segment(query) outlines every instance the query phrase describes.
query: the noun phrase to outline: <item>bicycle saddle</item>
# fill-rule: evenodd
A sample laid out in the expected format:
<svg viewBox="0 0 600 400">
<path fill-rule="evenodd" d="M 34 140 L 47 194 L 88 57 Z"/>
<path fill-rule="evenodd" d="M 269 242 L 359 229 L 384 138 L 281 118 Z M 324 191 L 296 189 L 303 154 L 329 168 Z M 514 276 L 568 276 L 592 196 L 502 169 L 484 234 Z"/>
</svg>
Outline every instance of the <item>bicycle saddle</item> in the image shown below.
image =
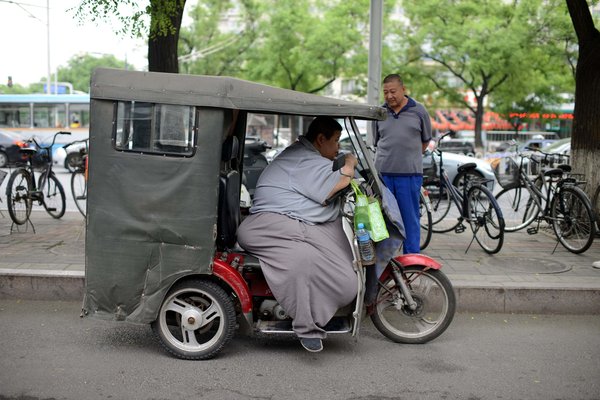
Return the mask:
<svg viewBox="0 0 600 400">
<path fill-rule="evenodd" d="M 22 154 L 29 154 L 33 155 L 33 154 L 37 153 L 37 150 L 34 148 L 26 147 L 28 148 L 20 148 L 19 151 Z"/>
<path fill-rule="evenodd" d="M 562 169 L 558 168 L 552 168 L 554 169 L 549 169 L 545 171 L 544 172 L 544 176 L 550 177 L 553 178 L 560 178 L 563 174 L 564 171 Z"/>
<path fill-rule="evenodd" d="M 477 166 L 476 163 L 471 162 L 462 165 L 458 167 L 457 171 L 460 173 L 464 171 L 470 171 L 476 169 Z"/>
</svg>

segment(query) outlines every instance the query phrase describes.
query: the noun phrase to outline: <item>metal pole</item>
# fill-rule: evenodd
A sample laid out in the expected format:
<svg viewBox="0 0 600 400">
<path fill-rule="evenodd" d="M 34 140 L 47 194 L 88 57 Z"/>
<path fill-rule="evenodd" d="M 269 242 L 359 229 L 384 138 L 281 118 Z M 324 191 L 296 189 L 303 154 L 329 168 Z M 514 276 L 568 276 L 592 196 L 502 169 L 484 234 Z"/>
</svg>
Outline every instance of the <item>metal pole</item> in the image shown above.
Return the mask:
<svg viewBox="0 0 600 400">
<path fill-rule="evenodd" d="M 368 65 L 367 103 L 371 105 L 377 105 L 379 102 L 379 97 L 381 81 L 382 26 L 383 24 L 383 0 L 371 0 L 370 5 L 370 27 Z M 373 139 L 372 124 L 367 124 L 367 145 L 373 146 Z"/>
<path fill-rule="evenodd" d="M 47 82 L 46 80 L 47 94 L 51 94 L 51 74 L 50 51 L 50 13 L 49 0 L 47 0 L 47 55 Z"/>
</svg>

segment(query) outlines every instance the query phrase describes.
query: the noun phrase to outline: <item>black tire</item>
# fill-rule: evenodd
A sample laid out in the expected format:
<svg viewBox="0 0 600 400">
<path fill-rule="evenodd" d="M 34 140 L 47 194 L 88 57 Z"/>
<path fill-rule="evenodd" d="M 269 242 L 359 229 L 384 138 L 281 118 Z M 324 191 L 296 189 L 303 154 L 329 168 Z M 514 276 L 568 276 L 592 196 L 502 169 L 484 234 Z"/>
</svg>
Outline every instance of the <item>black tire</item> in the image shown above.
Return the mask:
<svg viewBox="0 0 600 400">
<path fill-rule="evenodd" d="M 471 186 L 478 181 L 483 179 L 483 175 L 479 172 L 475 170 L 469 170 L 467 171 L 463 171 L 456 175 L 453 182 L 452 181 L 453 186 L 457 188 L 459 193 L 463 194 L 463 188 L 465 180 L 465 175 L 469 175 L 468 179 Z"/>
<path fill-rule="evenodd" d="M 78 170 L 73 172 L 71 176 L 71 192 L 76 205 L 79 211 L 84 217 L 86 216 L 87 194 L 87 182 L 84 170 Z"/>
<path fill-rule="evenodd" d="M 553 197 L 550 210 L 554 232 L 561 244 L 569 251 L 573 253 L 578 254 L 585 252 L 592 244 L 595 234 L 595 228 L 593 212 L 590 201 L 583 191 L 577 187 L 564 187 Z"/>
<path fill-rule="evenodd" d="M 48 173 L 44 172 L 40 177 L 38 181 L 38 190 L 40 190 L 42 195 L 42 204 L 49 215 L 56 219 L 60 218 L 64 215 L 66 208 L 66 199 L 64 189 L 59 181 L 52 172 L 46 180 Z"/>
<path fill-rule="evenodd" d="M 505 188 L 496 195 L 496 200 L 502 211 L 505 223 L 505 232 L 514 232 L 522 229 L 528 226 L 536 219 L 540 212 L 539 204 L 533 198 L 529 190 L 522 186 L 515 186 Z"/>
<path fill-rule="evenodd" d="M 493 254 L 498 253 L 502 247 L 504 238 L 504 229 L 505 225 L 502 213 L 491 192 L 485 187 L 481 185 L 476 185 L 469 188 L 467 195 L 467 204 L 469 220 L 469 224 L 477 242 L 487 254 Z"/>
<path fill-rule="evenodd" d="M 0 168 L 3 168 L 7 166 L 8 164 L 8 157 L 6 153 L 2 151 L 0 151 Z"/>
<path fill-rule="evenodd" d="M 169 291 L 161 306 L 157 320 L 152 323 L 152 328 L 163 346 L 167 351 L 178 358 L 192 360 L 201 360 L 213 358 L 233 337 L 236 325 L 236 314 L 233 302 L 226 292 L 215 283 L 199 280 L 192 280 L 179 283 Z M 208 309 L 210 321 L 205 321 Z"/>
<path fill-rule="evenodd" d="M 18 225 L 22 225 L 26 223 L 30 216 L 32 208 L 32 202 L 30 194 L 33 186 L 31 176 L 27 170 L 23 169 L 17 169 L 10 176 L 7 186 L 7 204 L 10 217 L 13 222 Z"/>
<path fill-rule="evenodd" d="M 439 233 L 443 233 L 452 231 L 459 225 L 458 216 L 458 210 L 450 197 L 450 194 L 445 185 L 440 183 L 436 185 L 427 185 L 426 188 L 428 190 L 429 194 L 432 211 L 432 232 Z"/>
<path fill-rule="evenodd" d="M 376 300 L 375 311 L 371 316 L 374 326 L 385 336 L 396 343 L 419 344 L 428 342 L 438 337 L 448 328 L 454 316 L 456 309 L 456 298 L 450 281 L 442 271 L 433 269 L 427 269 L 422 266 L 411 266 L 404 269 L 404 275 L 412 296 L 417 303 L 417 309 L 412 311 L 405 305 L 399 306 L 403 301 L 402 293 L 391 276 L 379 284 Z"/>
<path fill-rule="evenodd" d="M 421 192 L 420 199 L 420 250 L 424 250 L 427 247 L 431 240 L 432 232 L 432 214 L 427 205 L 427 200 Z"/>
</svg>

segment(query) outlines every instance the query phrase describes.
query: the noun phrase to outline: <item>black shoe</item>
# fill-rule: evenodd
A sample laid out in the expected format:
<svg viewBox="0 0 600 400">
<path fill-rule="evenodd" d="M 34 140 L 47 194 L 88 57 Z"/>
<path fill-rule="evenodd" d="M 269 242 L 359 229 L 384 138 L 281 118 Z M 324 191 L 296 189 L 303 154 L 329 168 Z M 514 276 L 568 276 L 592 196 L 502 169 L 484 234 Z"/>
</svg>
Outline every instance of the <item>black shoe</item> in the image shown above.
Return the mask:
<svg viewBox="0 0 600 400">
<path fill-rule="evenodd" d="M 317 338 L 301 338 L 300 341 L 302 345 L 307 351 L 312 352 L 319 352 L 323 350 L 323 347 L 321 339 Z"/>
</svg>

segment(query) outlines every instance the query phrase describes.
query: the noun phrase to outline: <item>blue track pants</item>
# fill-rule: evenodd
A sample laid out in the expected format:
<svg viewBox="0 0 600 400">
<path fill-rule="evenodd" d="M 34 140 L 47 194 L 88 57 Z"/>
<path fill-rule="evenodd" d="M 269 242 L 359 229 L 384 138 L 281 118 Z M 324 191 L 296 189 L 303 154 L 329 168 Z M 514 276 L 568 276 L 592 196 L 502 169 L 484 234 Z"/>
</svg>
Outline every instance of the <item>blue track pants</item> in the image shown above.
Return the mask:
<svg viewBox="0 0 600 400">
<path fill-rule="evenodd" d="M 419 210 L 420 190 L 423 180 L 423 176 L 397 176 L 383 175 L 383 182 L 394 195 L 397 201 L 404 225 L 406 234 L 406 238 L 404 242 L 403 249 L 403 254 L 420 253 L 420 219 Z"/>
</svg>

